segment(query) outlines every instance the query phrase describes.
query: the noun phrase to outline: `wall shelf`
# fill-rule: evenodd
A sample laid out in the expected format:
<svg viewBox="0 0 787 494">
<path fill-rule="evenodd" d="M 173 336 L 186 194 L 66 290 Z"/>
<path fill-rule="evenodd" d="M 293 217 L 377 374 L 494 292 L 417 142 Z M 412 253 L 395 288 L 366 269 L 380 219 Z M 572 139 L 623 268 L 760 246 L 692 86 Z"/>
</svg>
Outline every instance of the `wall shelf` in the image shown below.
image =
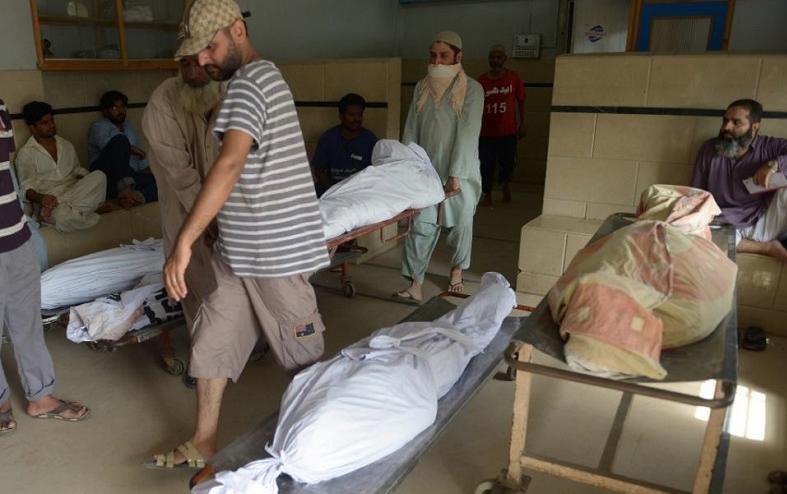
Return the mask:
<svg viewBox="0 0 787 494">
<path fill-rule="evenodd" d="M 39 14 L 39 0 L 30 0 L 38 67 L 42 70 L 64 71 L 105 70 L 148 70 L 175 69 L 178 65 L 172 58 L 177 43 L 176 34 L 179 29 L 179 23 L 171 21 L 172 17 L 180 18 L 190 0 L 167 0 L 161 3 L 151 3 L 151 8 L 161 9 L 162 5 L 175 10 L 159 16 L 170 19 L 136 20 L 125 20 L 124 0 L 111 0 L 112 17 L 96 15 L 85 16 L 53 15 L 49 12 Z M 99 0 L 82 0 L 93 14 L 99 11 Z M 55 53 L 45 53 L 51 48 Z M 51 40 L 56 34 L 59 39 Z M 80 31 L 68 31 L 76 28 Z"/>
</svg>

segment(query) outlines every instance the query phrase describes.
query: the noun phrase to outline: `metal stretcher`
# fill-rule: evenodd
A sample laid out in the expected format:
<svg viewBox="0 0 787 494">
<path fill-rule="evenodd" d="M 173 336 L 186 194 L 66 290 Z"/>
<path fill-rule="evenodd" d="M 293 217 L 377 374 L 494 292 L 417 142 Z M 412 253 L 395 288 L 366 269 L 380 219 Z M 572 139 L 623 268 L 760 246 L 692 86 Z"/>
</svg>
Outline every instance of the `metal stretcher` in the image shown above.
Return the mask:
<svg viewBox="0 0 787 494">
<path fill-rule="evenodd" d="M 534 348 L 563 362 L 565 357 L 558 327 L 552 318 L 545 298 L 514 335 L 505 355 L 506 362 L 516 371 L 516 386 L 508 468 L 496 479 L 483 482 L 476 490 L 476 494 L 510 494 L 526 492 L 529 479 L 524 473 L 525 468 L 618 492 L 645 494 L 686 492 L 617 475 L 612 470 L 616 451 L 634 394 L 711 409 L 702 445 L 692 493 L 721 493 L 729 443 L 729 435 L 725 424 L 728 409 L 735 396 L 738 372 L 736 305 L 712 334 L 703 340 L 687 346 L 663 351 L 660 361 L 668 373 L 664 381 L 658 381 L 642 378 L 619 381 L 597 377 L 551 366 L 530 362 Z M 597 468 L 593 469 L 526 453 L 525 449 L 532 374 L 536 374 L 621 391 L 622 395 L 608 438 Z M 716 380 L 714 398 L 706 399 L 694 395 L 652 387 L 646 384 L 659 382 L 693 382 Z M 713 227 L 713 240 L 734 260 L 735 251 L 734 232 L 730 227 Z M 609 217 L 600 227 L 591 242 L 631 223 L 632 217 L 620 213 Z"/>
<path fill-rule="evenodd" d="M 349 262 L 368 252 L 365 248 L 354 246 L 347 251 L 341 251 L 340 247 L 344 245 L 352 245 L 357 239 L 378 231 L 381 243 L 396 242 L 410 234 L 412 226 L 412 219 L 422 210 L 418 209 L 407 209 L 389 219 L 365 226 L 360 227 L 331 239 L 327 241 L 331 263 L 327 269 L 332 270 L 339 269 L 342 292 L 346 298 L 352 298 L 356 292 L 350 273 Z M 385 232 L 386 228 L 403 221 L 407 221 L 407 225 L 405 230 L 387 238 Z M 445 194 L 446 199 L 456 195 L 461 191 L 455 190 Z M 438 217 L 442 206 L 442 202 L 438 207 Z"/>
<path fill-rule="evenodd" d="M 507 317 L 500 330 L 484 351 L 471 360 L 461 378 L 440 401 L 436 421 L 403 448 L 372 464 L 344 476 L 316 484 L 298 484 L 285 475 L 278 478 L 279 494 L 343 494 L 359 492 L 366 494 L 383 494 L 391 492 L 406 476 L 439 435 L 489 378 L 493 376 L 502 360 L 502 355 L 512 336 L 521 324 L 519 317 Z M 264 446 L 272 441 L 277 423 L 278 414 L 272 414 L 257 424 L 252 430 L 235 440 L 216 454 L 208 463 L 206 467 L 192 477 L 190 484 L 192 486 L 212 476 L 216 471 L 236 469 L 250 462 L 270 456 L 264 451 Z M 444 294 L 433 298 L 421 306 L 402 321 L 430 321 L 440 317 L 456 307 L 442 297 L 455 295 Z M 517 306 L 518 310 L 532 310 L 532 308 Z"/>
</svg>

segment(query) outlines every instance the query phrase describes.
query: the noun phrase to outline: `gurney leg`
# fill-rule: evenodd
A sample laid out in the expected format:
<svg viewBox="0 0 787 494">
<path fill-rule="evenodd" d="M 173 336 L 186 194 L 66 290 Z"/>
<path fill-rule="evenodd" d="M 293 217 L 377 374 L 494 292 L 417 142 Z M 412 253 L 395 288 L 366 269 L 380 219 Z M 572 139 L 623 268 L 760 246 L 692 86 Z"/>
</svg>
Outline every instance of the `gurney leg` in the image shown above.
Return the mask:
<svg viewBox="0 0 787 494">
<path fill-rule="evenodd" d="M 528 372 L 517 372 L 515 380 L 515 391 L 510 448 L 509 459 L 509 465 L 507 471 L 507 483 L 517 485 L 521 483 L 522 477 L 522 471 L 521 458 L 525 452 L 526 438 L 527 432 L 532 375 Z M 519 362 L 530 362 L 534 346 L 527 344 L 521 344 L 517 354 Z"/>
<path fill-rule="evenodd" d="M 160 355 L 165 371 L 174 376 L 179 376 L 185 373 L 186 369 L 186 364 L 182 359 L 177 356 L 168 330 L 166 330 L 161 332 L 158 338 Z"/>
<path fill-rule="evenodd" d="M 350 298 L 354 297 L 355 293 L 355 288 L 353 282 L 352 284 L 348 263 L 344 262 L 341 266 L 341 280 L 342 290 L 345 297 Z"/>
<path fill-rule="evenodd" d="M 495 377 L 504 380 L 515 380 L 515 392 L 511 435 L 509 464 L 507 470 L 503 471 L 497 479 L 484 481 L 477 486 L 474 494 L 525 494 L 531 478 L 522 474 L 521 459 L 525 451 L 529 404 L 532 375 L 527 372 L 517 372 L 509 366 L 507 373 L 498 373 L 499 376 L 510 376 L 510 379 Z M 533 346 L 526 344 L 522 344 L 516 354 L 518 362 L 530 362 L 533 350 Z"/>
<path fill-rule="evenodd" d="M 722 407 L 720 408 L 711 409 L 709 418 L 707 424 L 702 447 L 696 476 L 692 492 L 694 494 L 703 494 L 708 493 L 721 437 L 728 408 Z M 722 397 L 724 393 L 721 381 L 717 381 L 714 398 L 718 398 Z"/>
</svg>

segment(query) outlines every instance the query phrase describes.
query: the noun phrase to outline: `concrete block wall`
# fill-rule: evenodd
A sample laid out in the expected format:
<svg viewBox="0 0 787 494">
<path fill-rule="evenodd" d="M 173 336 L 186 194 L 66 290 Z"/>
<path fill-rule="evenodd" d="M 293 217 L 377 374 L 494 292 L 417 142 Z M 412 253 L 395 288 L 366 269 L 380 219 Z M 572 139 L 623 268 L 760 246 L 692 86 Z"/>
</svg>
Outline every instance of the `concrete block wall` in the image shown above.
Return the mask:
<svg viewBox="0 0 787 494">
<path fill-rule="evenodd" d="M 552 83 L 555 65 L 553 59 L 535 60 L 509 59 L 506 65 L 509 69 L 517 72 L 525 83 L 527 95 L 526 106 L 527 137 L 518 142 L 518 162 L 513 181 L 540 186 L 544 184 L 546 169 L 547 150 L 549 131 L 549 114 L 552 97 Z M 402 105 L 401 124 L 403 128 L 412 99 L 414 84 L 425 76 L 428 59 L 404 59 L 402 63 Z M 470 59 L 463 62 L 466 73 L 471 77 L 476 78 L 488 70 L 488 63 L 486 59 Z"/>
<path fill-rule="evenodd" d="M 787 74 L 787 56 L 721 55 L 654 56 L 644 55 L 599 55 L 595 56 L 565 56 L 557 58 L 553 106 L 565 108 L 551 113 L 547 171 L 544 196 L 544 214 L 562 215 L 601 220 L 614 211 L 633 211 L 642 190 L 651 184 L 662 182 L 686 184 L 690 179 L 697 151 L 703 142 L 718 135 L 721 117 L 664 114 L 643 114 L 649 110 L 655 113 L 664 110 L 721 110 L 737 98 L 754 98 L 761 102 L 767 111 L 787 111 L 787 92 L 783 90 Z M 787 119 L 765 119 L 762 125 L 762 133 L 787 137 Z M 593 112 L 587 110 L 599 107 L 628 107 L 634 114 Z"/>
<path fill-rule="evenodd" d="M 364 125 L 374 132 L 378 137 L 398 139 L 400 126 L 401 76 L 401 60 L 397 58 L 372 59 L 321 60 L 305 62 L 282 62 L 277 64 L 291 88 L 295 101 L 308 104 L 298 107 L 298 113 L 309 155 L 311 156 L 321 134 L 330 127 L 338 124 L 338 110 L 334 107 L 309 106 L 308 103 L 336 102 L 344 95 L 352 91 L 363 96 L 367 102 L 386 103 L 388 108 L 367 108 L 364 115 Z"/>
<path fill-rule="evenodd" d="M 703 142 L 717 135 L 721 122 L 720 116 L 706 116 L 708 109 L 720 115 L 729 103 L 738 98 L 756 98 L 767 111 L 778 113 L 762 122 L 761 133 L 787 138 L 787 119 L 780 117 L 787 109 L 787 93 L 783 90 L 787 76 L 787 55 L 739 55 L 717 54 L 689 55 L 612 54 L 608 55 L 566 55 L 556 59 L 545 186 L 542 216 L 524 226 L 522 231 L 517 290 L 524 293 L 544 295 L 605 217 L 615 212 L 634 212 L 642 190 L 654 183 L 688 184 L 697 152 Z M 776 260 L 760 256 L 740 255 L 738 287 L 740 325 L 757 324 L 787 335 L 787 268 Z"/>
</svg>

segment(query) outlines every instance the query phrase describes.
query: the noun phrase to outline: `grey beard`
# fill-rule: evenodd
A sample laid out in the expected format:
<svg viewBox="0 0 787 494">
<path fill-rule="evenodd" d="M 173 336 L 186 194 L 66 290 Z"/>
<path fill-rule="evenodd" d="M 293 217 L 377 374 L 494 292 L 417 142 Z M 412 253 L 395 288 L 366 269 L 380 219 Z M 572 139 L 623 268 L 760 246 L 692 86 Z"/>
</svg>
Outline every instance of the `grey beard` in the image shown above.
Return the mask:
<svg viewBox="0 0 787 494">
<path fill-rule="evenodd" d="M 179 76 L 177 81 L 178 91 L 178 99 L 181 106 L 186 112 L 204 115 L 214 108 L 218 103 L 220 97 L 219 86 L 219 82 L 211 81 L 204 86 L 196 88 L 189 85 Z"/>
<path fill-rule="evenodd" d="M 715 147 L 718 154 L 727 158 L 735 158 L 744 151 L 751 143 L 753 139 L 751 132 L 750 132 L 740 137 L 736 138 L 735 137 L 727 138 L 720 136 L 716 139 Z"/>
</svg>

